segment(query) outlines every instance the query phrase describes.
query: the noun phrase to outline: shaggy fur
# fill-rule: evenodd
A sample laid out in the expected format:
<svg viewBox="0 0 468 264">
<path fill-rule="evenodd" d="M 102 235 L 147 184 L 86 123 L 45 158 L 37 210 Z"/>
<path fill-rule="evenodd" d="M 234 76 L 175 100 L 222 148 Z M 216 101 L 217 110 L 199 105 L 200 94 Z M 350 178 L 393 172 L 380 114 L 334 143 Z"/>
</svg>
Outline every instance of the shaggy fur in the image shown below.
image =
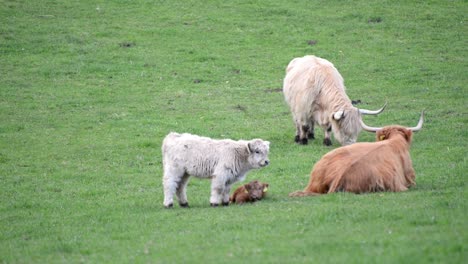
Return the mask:
<svg viewBox="0 0 468 264">
<path fill-rule="evenodd" d="M 352 103 L 345 91 L 344 80 L 338 71 L 331 62 L 321 58 L 313 56 L 306 56 L 294 59 L 288 64 L 283 85 L 283 92 L 286 101 L 290 107 L 296 128 L 295 142 L 302 144 L 307 144 L 309 139 L 314 139 L 314 124 L 316 123 L 325 131 L 324 145 L 331 145 L 330 132 L 333 131 L 334 137 L 339 141 L 341 145 L 347 145 L 355 142 L 361 130 L 360 122 L 361 118 L 360 110 L 352 105 Z"/>
<path fill-rule="evenodd" d="M 212 206 L 225 205 L 229 205 L 229 195 L 231 187 L 235 182 L 244 180 L 247 173 L 250 169 L 260 168 L 268 165 L 269 142 L 259 139 L 255 139 L 248 141 L 241 140 L 235 141 L 227 139 L 223 140 L 216 140 L 189 134 L 170 133 L 165 138 L 163 142 L 162 149 L 164 173 L 163 179 L 164 195 L 164 206 L 168 208 L 173 206 L 173 197 L 176 193 L 180 206 L 187 207 L 188 203 L 186 193 L 186 188 L 190 176 L 194 176 L 200 178 L 207 178 L 212 180 L 210 202 Z"/>
<path fill-rule="evenodd" d="M 267 183 L 262 183 L 256 180 L 248 183 L 237 188 L 232 195 L 230 199 L 230 202 L 240 204 L 248 202 L 254 202 L 262 199 L 265 197 L 269 184 Z"/>
<path fill-rule="evenodd" d="M 362 193 L 384 191 L 392 191 L 394 192 L 405 191 L 411 186 L 415 185 L 415 174 L 409 152 L 412 136 L 412 131 L 406 128 L 399 126 L 388 126 L 377 132 L 377 142 L 371 143 L 358 143 L 351 145 L 338 148 L 326 154 L 315 165 L 311 173 L 309 184 L 304 190 L 291 193 L 290 196 L 303 196 L 316 195 L 341 191 L 357 193 Z"/>
</svg>

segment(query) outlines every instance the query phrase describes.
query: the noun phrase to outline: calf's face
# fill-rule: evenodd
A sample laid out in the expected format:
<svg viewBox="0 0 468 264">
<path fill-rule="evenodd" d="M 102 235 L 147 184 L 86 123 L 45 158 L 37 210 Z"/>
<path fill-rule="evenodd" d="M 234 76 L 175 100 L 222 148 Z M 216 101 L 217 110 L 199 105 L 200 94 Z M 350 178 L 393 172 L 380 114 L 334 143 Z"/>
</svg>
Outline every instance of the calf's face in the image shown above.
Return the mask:
<svg viewBox="0 0 468 264">
<path fill-rule="evenodd" d="M 250 165 L 254 168 L 258 168 L 267 166 L 269 163 L 268 155 L 269 153 L 269 148 L 270 142 L 261 140 L 262 139 L 255 139 L 248 142 L 248 146 L 249 154 L 248 161 Z"/>
<path fill-rule="evenodd" d="M 269 185 L 266 183 L 261 183 L 258 181 L 253 181 L 245 185 L 246 193 L 248 193 L 249 196 L 252 201 L 254 201 L 259 200 L 263 198 L 264 194 L 267 190 Z"/>
</svg>

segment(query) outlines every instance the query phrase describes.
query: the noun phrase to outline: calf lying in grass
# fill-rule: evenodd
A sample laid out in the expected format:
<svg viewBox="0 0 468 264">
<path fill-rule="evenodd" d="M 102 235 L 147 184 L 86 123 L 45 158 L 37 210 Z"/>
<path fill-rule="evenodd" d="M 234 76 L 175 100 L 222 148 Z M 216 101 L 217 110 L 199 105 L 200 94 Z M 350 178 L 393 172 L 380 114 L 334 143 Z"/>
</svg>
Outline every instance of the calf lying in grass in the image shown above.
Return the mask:
<svg viewBox="0 0 468 264">
<path fill-rule="evenodd" d="M 235 190 L 230 199 L 230 202 L 233 203 L 242 204 L 248 202 L 254 202 L 263 198 L 264 198 L 268 189 L 269 185 L 268 183 L 262 183 L 256 180 L 252 181 L 247 184 L 241 186 Z"/>
</svg>

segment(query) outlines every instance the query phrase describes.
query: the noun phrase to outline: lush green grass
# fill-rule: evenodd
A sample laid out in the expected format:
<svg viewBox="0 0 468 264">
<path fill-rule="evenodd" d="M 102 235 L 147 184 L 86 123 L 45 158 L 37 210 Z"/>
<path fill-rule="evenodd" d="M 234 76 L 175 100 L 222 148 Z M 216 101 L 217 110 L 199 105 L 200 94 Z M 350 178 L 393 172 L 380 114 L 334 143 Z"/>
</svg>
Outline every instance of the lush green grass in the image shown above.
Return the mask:
<svg viewBox="0 0 468 264">
<path fill-rule="evenodd" d="M 104 262 L 111 263 L 238 263 L 247 261 L 265 263 L 464 263 L 468 256 L 466 175 L 467 165 L 467 38 L 467 1 L 344 1 L 169 1 L 40 1 L 0 0 L 0 263 Z M 361 107 L 377 108 L 388 100 L 390 106 L 378 117 L 365 118 L 370 125 L 398 124 L 414 126 L 422 109 L 427 109 L 424 129 L 413 138 L 412 157 L 417 176 L 417 186 L 408 192 L 355 195 L 343 193 L 309 198 L 288 198 L 287 193 L 304 187 L 313 164 L 332 148 L 322 146 L 323 132 L 316 131 L 317 139 L 306 147 L 293 144 L 293 124 L 280 90 L 285 67 L 291 58 L 312 53 L 332 61 L 345 78 L 349 96 L 362 101 Z M 247 178 L 270 182 L 269 198 L 253 205 L 209 208 L 209 181 L 192 180 L 187 188 L 191 209 L 163 210 L 161 178 L 161 140 L 170 131 L 187 132 L 218 138 L 248 139 L 258 137 L 271 141 L 271 166 L 250 173 Z M 373 135 L 362 133 L 359 141 L 373 141 Z"/>
</svg>

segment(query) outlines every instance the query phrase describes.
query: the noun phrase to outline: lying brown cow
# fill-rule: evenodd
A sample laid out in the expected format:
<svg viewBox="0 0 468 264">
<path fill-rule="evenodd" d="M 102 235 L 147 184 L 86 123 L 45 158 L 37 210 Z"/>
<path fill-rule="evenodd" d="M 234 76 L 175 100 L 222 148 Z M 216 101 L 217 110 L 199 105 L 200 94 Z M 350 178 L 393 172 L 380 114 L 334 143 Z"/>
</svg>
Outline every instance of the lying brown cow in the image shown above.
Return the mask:
<svg viewBox="0 0 468 264">
<path fill-rule="evenodd" d="M 311 173 L 309 184 L 304 191 L 295 191 L 288 196 L 308 196 L 343 191 L 356 193 L 360 193 L 384 191 L 391 191 L 395 192 L 406 191 L 410 186 L 415 185 L 415 175 L 409 152 L 413 131 L 419 131 L 422 127 L 424 114 L 422 112 L 418 125 L 412 128 L 407 128 L 400 126 L 389 126 L 382 128 L 376 128 L 370 127 L 362 123 L 364 129 L 371 132 L 376 132 L 376 142 L 372 143 L 360 143 L 338 148 L 326 154 L 315 165 Z"/>
<path fill-rule="evenodd" d="M 254 202 L 258 200 L 261 200 L 265 195 L 270 184 L 266 183 L 262 183 L 256 180 L 252 181 L 247 184 L 241 186 L 235 190 L 230 199 L 230 202 L 240 204 L 248 202 Z"/>
</svg>

